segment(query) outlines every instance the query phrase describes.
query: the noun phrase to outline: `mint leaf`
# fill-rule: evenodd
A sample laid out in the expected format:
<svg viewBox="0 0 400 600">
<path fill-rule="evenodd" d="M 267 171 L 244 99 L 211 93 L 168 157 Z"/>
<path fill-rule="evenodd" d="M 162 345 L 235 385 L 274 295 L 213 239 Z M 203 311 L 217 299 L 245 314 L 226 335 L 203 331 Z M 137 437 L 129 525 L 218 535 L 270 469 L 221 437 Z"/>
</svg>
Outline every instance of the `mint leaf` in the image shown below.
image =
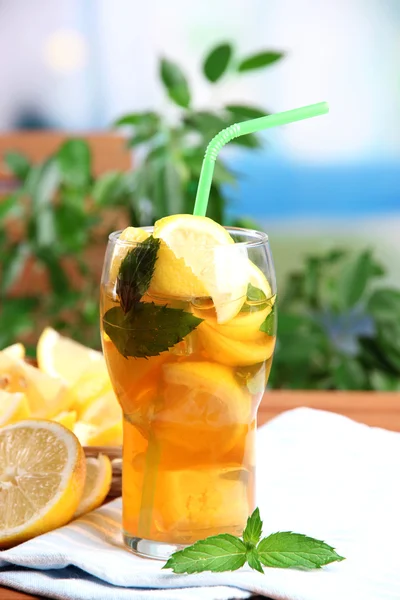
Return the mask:
<svg viewBox="0 0 400 600">
<path fill-rule="evenodd" d="M 247 295 L 247 300 L 253 302 L 259 302 L 266 301 L 267 299 L 265 293 L 260 289 L 254 286 L 250 283 L 248 284 Z"/>
<path fill-rule="evenodd" d="M 136 247 L 129 251 L 122 261 L 120 267 L 117 278 L 116 291 L 120 300 L 121 307 L 124 313 L 128 313 L 135 303 L 139 302 L 141 297 L 146 293 L 153 275 L 157 258 L 157 254 L 161 241 L 150 236 L 144 241 L 139 243 Z"/>
<path fill-rule="evenodd" d="M 246 557 L 248 565 L 253 569 L 258 571 L 264 575 L 264 571 L 261 563 L 258 557 L 258 554 L 256 548 L 251 548 L 247 553 Z"/>
<path fill-rule="evenodd" d="M 223 534 L 214 536 L 196 542 L 192 545 L 180 551 L 174 553 L 163 567 L 165 569 L 170 568 L 176 573 L 187 573 L 191 574 L 206 571 L 219 572 L 236 570 L 244 565 L 246 561 L 246 546 L 242 540 L 230 534 Z"/>
<path fill-rule="evenodd" d="M 338 555 L 332 547 L 322 541 L 311 538 L 305 535 L 289 532 L 277 532 L 261 540 L 257 547 L 257 551 L 258 557 L 262 564 L 268 567 L 290 568 L 291 567 L 302 567 L 307 569 L 318 568 L 324 565 L 337 561 L 341 561 L 345 559 Z"/>
<path fill-rule="evenodd" d="M 275 325 L 276 317 L 275 304 L 274 304 L 271 311 L 267 316 L 261 325 L 259 329 L 261 331 L 265 333 L 270 336 L 274 335 L 275 333 Z"/>
<path fill-rule="evenodd" d="M 246 526 L 243 532 L 243 538 L 244 542 L 255 545 L 259 542 L 262 532 L 262 521 L 260 517 L 259 509 L 257 507 L 248 519 Z"/>
<path fill-rule="evenodd" d="M 129 312 L 125 313 L 121 307 L 114 307 L 108 310 L 103 317 L 103 328 L 121 354 L 125 357 L 145 358 L 151 356 L 155 356 L 175 345 L 200 324 L 203 320 L 181 309 L 170 308 L 145 302 L 138 302 L 133 305 Z"/>
<path fill-rule="evenodd" d="M 290 532 L 280 532 L 272 534 L 259 542 L 262 530 L 262 521 L 257 507 L 248 519 L 242 539 L 229 534 L 223 534 L 207 538 L 196 542 L 191 546 L 172 554 L 163 569 L 171 568 L 175 573 L 186 573 L 190 574 L 206 571 L 216 572 L 231 571 L 238 569 L 246 563 L 253 569 L 263 573 L 262 564 L 269 567 L 282 568 L 301 568 L 310 569 L 317 568 L 336 561 L 346 560 L 336 553 L 334 549 L 324 542 L 304 535 Z"/>
</svg>

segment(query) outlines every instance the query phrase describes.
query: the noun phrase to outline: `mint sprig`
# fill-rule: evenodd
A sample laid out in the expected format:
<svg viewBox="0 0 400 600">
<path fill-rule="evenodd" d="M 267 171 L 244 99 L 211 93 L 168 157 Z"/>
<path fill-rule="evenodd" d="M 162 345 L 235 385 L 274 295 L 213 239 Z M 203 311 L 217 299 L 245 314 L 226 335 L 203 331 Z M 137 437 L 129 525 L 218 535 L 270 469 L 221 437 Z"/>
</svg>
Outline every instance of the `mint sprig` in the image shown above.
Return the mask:
<svg viewBox="0 0 400 600">
<path fill-rule="evenodd" d="M 262 524 L 258 507 L 248 519 L 242 538 L 227 534 L 213 536 L 196 542 L 192 545 L 180 551 L 173 553 L 163 568 L 172 569 L 174 573 L 197 573 L 205 571 L 219 572 L 236 570 L 247 564 L 253 569 L 263 573 L 263 566 L 283 568 L 303 568 L 308 569 L 319 568 L 332 562 L 345 560 L 333 548 L 324 542 L 304 535 L 290 532 L 279 532 L 262 539 Z"/>
<path fill-rule="evenodd" d="M 120 304 L 124 313 L 128 313 L 147 291 L 154 273 L 158 250 L 160 245 L 160 240 L 150 236 L 127 253 L 121 263 L 117 277 L 116 290 L 120 300 Z"/>
<path fill-rule="evenodd" d="M 201 319 L 181 309 L 171 308 L 146 302 L 139 302 L 134 304 L 131 310 L 126 315 L 121 307 L 113 307 L 106 312 L 103 318 L 103 324 L 104 330 L 121 354 L 126 357 L 146 358 L 150 356 L 156 356 L 178 343 L 202 322 Z"/>
</svg>

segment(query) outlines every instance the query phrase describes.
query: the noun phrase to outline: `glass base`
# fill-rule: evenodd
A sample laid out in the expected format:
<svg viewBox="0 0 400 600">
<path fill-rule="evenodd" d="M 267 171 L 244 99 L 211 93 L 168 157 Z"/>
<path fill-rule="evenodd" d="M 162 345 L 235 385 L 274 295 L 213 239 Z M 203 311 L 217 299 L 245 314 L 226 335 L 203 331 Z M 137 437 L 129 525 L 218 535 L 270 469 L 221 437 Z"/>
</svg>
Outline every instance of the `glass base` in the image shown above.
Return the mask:
<svg viewBox="0 0 400 600">
<path fill-rule="evenodd" d="M 172 544 L 149 540 L 137 537 L 133 537 L 125 532 L 123 535 L 124 542 L 128 549 L 137 555 L 147 558 L 166 561 L 173 553 L 186 547 L 186 545 Z"/>
</svg>

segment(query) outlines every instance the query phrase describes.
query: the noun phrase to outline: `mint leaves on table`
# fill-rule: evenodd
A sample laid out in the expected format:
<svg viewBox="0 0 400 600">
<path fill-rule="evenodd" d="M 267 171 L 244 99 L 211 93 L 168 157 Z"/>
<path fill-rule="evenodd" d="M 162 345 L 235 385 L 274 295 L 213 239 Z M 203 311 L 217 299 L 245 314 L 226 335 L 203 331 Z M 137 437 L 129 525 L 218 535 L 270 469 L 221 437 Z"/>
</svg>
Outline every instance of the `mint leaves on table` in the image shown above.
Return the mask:
<svg viewBox="0 0 400 600">
<path fill-rule="evenodd" d="M 205 571 L 219 572 L 236 570 L 247 564 L 253 569 L 263 573 L 263 566 L 285 568 L 295 567 L 306 569 L 319 568 L 332 562 L 345 560 L 332 547 L 322 541 L 300 534 L 289 532 L 279 532 L 262 539 L 262 524 L 258 507 L 248 519 L 246 527 L 241 538 L 228 534 L 216 535 L 196 542 L 191 546 L 174 553 L 163 567 L 172 569 L 174 573 L 197 573 Z"/>
<path fill-rule="evenodd" d="M 171 308 L 149 302 L 137 302 L 126 315 L 121 307 L 113 307 L 106 312 L 103 318 L 103 328 L 121 354 L 126 357 L 144 358 L 157 355 L 178 343 L 201 323 L 201 319 L 181 309 Z"/>
<path fill-rule="evenodd" d="M 135 303 L 139 302 L 141 298 L 146 292 L 149 286 L 154 272 L 157 255 L 160 244 L 160 240 L 150 236 L 127 253 L 121 263 L 117 278 L 116 291 L 119 297 L 121 307 L 124 313 L 130 312 Z"/>
</svg>

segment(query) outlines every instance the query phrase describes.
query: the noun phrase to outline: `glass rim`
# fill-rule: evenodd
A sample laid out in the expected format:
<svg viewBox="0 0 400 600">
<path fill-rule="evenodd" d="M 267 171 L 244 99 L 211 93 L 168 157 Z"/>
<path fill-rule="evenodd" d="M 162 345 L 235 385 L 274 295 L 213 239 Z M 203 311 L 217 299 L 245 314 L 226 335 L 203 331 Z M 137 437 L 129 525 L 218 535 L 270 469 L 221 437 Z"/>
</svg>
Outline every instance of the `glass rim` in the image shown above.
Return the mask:
<svg viewBox="0 0 400 600">
<path fill-rule="evenodd" d="M 245 233 L 254 239 L 241 242 L 235 242 L 234 247 L 240 246 L 250 248 L 260 247 L 269 244 L 269 237 L 267 233 L 252 229 L 236 227 L 224 226 L 227 231 L 233 233 L 241 234 Z M 139 244 L 142 242 L 138 242 L 126 240 L 120 240 L 119 237 L 124 230 L 121 229 L 110 233 L 108 237 L 108 240 L 122 246 L 134 246 Z M 150 233 L 155 228 L 152 226 L 144 226 L 139 228 Z"/>
</svg>

